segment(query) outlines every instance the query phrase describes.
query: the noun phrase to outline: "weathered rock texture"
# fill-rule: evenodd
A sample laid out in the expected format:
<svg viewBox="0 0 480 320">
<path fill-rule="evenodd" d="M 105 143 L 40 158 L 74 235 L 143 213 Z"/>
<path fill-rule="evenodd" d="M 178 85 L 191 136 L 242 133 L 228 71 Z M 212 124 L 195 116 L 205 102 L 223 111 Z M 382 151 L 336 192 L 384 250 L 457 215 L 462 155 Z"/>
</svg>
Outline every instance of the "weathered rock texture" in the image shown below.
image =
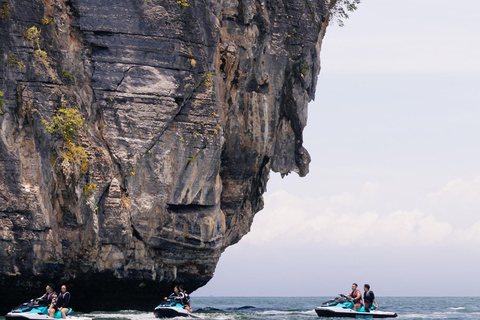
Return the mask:
<svg viewBox="0 0 480 320">
<path fill-rule="evenodd" d="M 81 310 L 126 308 L 151 308 L 180 281 L 191 291 L 207 283 L 223 250 L 248 232 L 255 213 L 263 208 L 262 200 L 270 170 L 284 174 L 294 171 L 303 176 L 308 173 L 309 155 L 302 145 L 302 131 L 307 121 L 307 103 L 313 99 L 319 67 L 319 52 L 325 26 L 326 9 L 323 1 L 315 0 L 202 0 L 2 0 L 0 4 L 0 90 L 3 95 L 0 119 L 0 282 L 3 311 L 28 298 L 39 296 L 47 282 L 68 284 L 74 307 Z M 69 141 L 61 131 L 46 128 L 66 109 L 78 110 L 84 119 Z"/>
</svg>

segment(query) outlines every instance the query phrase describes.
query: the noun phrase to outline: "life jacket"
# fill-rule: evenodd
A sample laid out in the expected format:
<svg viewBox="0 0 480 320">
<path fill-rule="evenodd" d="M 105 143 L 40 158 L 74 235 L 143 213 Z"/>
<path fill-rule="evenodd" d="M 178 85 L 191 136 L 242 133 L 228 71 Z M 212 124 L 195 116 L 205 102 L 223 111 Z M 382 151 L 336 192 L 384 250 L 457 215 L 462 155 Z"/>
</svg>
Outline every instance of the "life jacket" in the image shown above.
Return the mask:
<svg viewBox="0 0 480 320">
<path fill-rule="evenodd" d="M 60 293 L 58 296 L 57 304 L 58 306 L 63 308 L 67 308 L 69 303 L 70 297 L 70 293 L 68 292 L 64 292 L 66 293 Z"/>
<path fill-rule="evenodd" d="M 190 296 L 185 292 L 183 292 L 184 296 L 183 303 L 185 305 L 189 305 L 190 301 Z"/>
<path fill-rule="evenodd" d="M 368 290 L 370 291 L 364 293 L 364 298 L 365 304 L 372 304 L 374 299 L 375 299 L 375 295 L 374 295 L 373 291 Z"/>
<path fill-rule="evenodd" d="M 360 299 L 354 300 L 354 303 L 360 303 L 361 299 L 361 294 L 359 290 L 357 289 L 355 290 L 353 290 L 350 295 L 351 295 L 351 296 L 352 299 L 356 299 L 357 297 L 357 291 L 360 295 Z"/>
<path fill-rule="evenodd" d="M 46 300 L 48 300 L 49 305 L 52 301 L 53 297 L 53 295 L 57 295 L 55 291 L 51 292 L 51 293 L 46 295 Z"/>
</svg>

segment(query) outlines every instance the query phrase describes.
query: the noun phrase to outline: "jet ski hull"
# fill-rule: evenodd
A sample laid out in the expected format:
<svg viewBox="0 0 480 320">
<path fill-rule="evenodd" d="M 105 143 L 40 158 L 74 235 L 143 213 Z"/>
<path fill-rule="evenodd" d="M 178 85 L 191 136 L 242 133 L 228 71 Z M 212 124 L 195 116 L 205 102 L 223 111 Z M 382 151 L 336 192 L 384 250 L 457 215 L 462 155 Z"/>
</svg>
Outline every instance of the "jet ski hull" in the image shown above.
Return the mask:
<svg viewBox="0 0 480 320">
<path fill-rule="evenodd" d="M 49 320 L 53 319 L 47 315 L 39 313 L 8 313 L 5 317 L 6 320 Z"/>
<path fill-rule="evenodd" d="M 319 317 L 326 317 L 361 318 L 393 318 L 397 317 L 397 314 L 392 312 L 386 312 L 373 310 L 369 312 L 363 312 L 353 311 L 352 309 L 340 307 L 319 307 L 315 309 L 315 311 Z"/>
<path fill-rule="evenodd" d="M 191 313 L 187 310 L 183 308 L 171 306 L 160 306 L 154 309 L 154 314 L 156 318 L 165 318 L 184 317 L 191 317 Z"/>
</svg>

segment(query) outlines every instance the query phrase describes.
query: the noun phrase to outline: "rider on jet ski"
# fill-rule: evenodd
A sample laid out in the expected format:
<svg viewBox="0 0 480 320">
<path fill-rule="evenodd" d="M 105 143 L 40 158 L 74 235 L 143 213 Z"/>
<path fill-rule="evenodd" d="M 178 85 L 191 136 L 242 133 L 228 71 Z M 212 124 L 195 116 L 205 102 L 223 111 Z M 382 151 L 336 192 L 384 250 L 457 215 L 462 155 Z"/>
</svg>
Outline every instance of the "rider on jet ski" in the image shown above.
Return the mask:
<svg viewBox="0 0 480 320">
<path fill-rule="evenodd" d="M 56 311 L 55 306 L 57 302 L 57 294 L 54 290 L 54 286 L 52 284 L 48 284 L 46 287 L 46 293 L 37 299 L 38 300 L 48 301 L 47 302 L 49 306 L 48 308 L 48 312 L 49 316 L 53 318 L 55 311 Z M 32 302 L 36 299 L 31 299 Z"/>
<path fill-rule="evenodd" d="M 174 287 L 174 291 L 169 297 L 165 297 L 164 299 L 174 301 L 174 300 L 178 302 L 182 305 L 184 306 L 184 308 L 190 312 L 192 312 L 192 309 L 190 303 L 190 296 L 187 294 L 182 285 L 175 285 Z"/>
<path fill-rule="evenodd" d="M 182 293 L 184 297 L 182 301 L 182 303 L 189 312 L 193 312 L 192 307 L 191 309 L 190 297 L 181 284 L 179 287 L 180 292 Z"/>
<path fill-rule="evenodd" d="M 181 291 L 178 285 L 175 285 L 174 288 L 174 292 L 167 297 L 165 297 L 165 300 L 169 299 L 173 300 L 173 299 L 181 301 L 183 301 L 184 297 L 184 295 Z"/>
<path fill-rule="evenodd" d="M 352 286 L 352 292 L 347 294 L 346 295 L 351 297 L 354 304 L 353 310 L 356 311 L 356 309 L 361 307 L 361 304 L 360 304 L 362 300 L 361 301 L 362 296 L 360 291 L 356 288 L 359 286 L 355 283 L 353 283 Z M 342 293 L 339 293 L 340 296 L 342 296 Z"/>
<path fill-rule="evenodd" d="M 61 311 L 62 318 L 64 319 L 66 318 L 66 314 L 69 310 L 70 294 L 67 290 L 66 285 L 62 285 L 61 288 L 61 292 L 58 296 L 58 300 L 56 306 L 57 309 Z"/>
<path fill-rule="evenodd" d="M 371 309 L 372 311 L 372 306 L 374 307 L 373 309 L 379 308 L 378 307 L 378 303 L 376 302 L 374 293 L 370 289 L 370 285 L 368 284 L 364 284 L 364 295 L 363 302 L 366 312 L 370 312 Z"/>
</svg>

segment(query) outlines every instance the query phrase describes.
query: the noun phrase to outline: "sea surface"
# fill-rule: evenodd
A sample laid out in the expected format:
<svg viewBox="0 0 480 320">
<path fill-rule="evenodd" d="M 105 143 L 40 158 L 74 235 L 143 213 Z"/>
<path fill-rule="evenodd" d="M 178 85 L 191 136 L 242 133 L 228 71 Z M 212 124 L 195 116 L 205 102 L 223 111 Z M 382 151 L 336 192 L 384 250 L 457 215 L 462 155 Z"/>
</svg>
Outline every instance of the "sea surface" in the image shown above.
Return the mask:
<svg viewBox="0 0 480 320">
<path fill-rule="evenodd" d="M 335 297 L 197 297 L 191 296 L 194 315 L 200 319 L 211 320 L 294 320 L 320 319 L 314 311 L 315 307 L 320 306 L 322 302 L 329 300 Z M 445 319 L 454 320 L 480 319 L 480 297 L 378 297 L 377 301 L 382 311 L 392 311 L 398 314 L 398 319 L 412 320 L 417 319 Z M 76 312 L 69 319 L 74 320 L 154 320 L 153 310 L 149 312 L 130 310 L 110 312 L 104 311 L 100 312 L 84 313 Z M 1 316 L 0 320 L 5 320 Z"/>
</svg>

